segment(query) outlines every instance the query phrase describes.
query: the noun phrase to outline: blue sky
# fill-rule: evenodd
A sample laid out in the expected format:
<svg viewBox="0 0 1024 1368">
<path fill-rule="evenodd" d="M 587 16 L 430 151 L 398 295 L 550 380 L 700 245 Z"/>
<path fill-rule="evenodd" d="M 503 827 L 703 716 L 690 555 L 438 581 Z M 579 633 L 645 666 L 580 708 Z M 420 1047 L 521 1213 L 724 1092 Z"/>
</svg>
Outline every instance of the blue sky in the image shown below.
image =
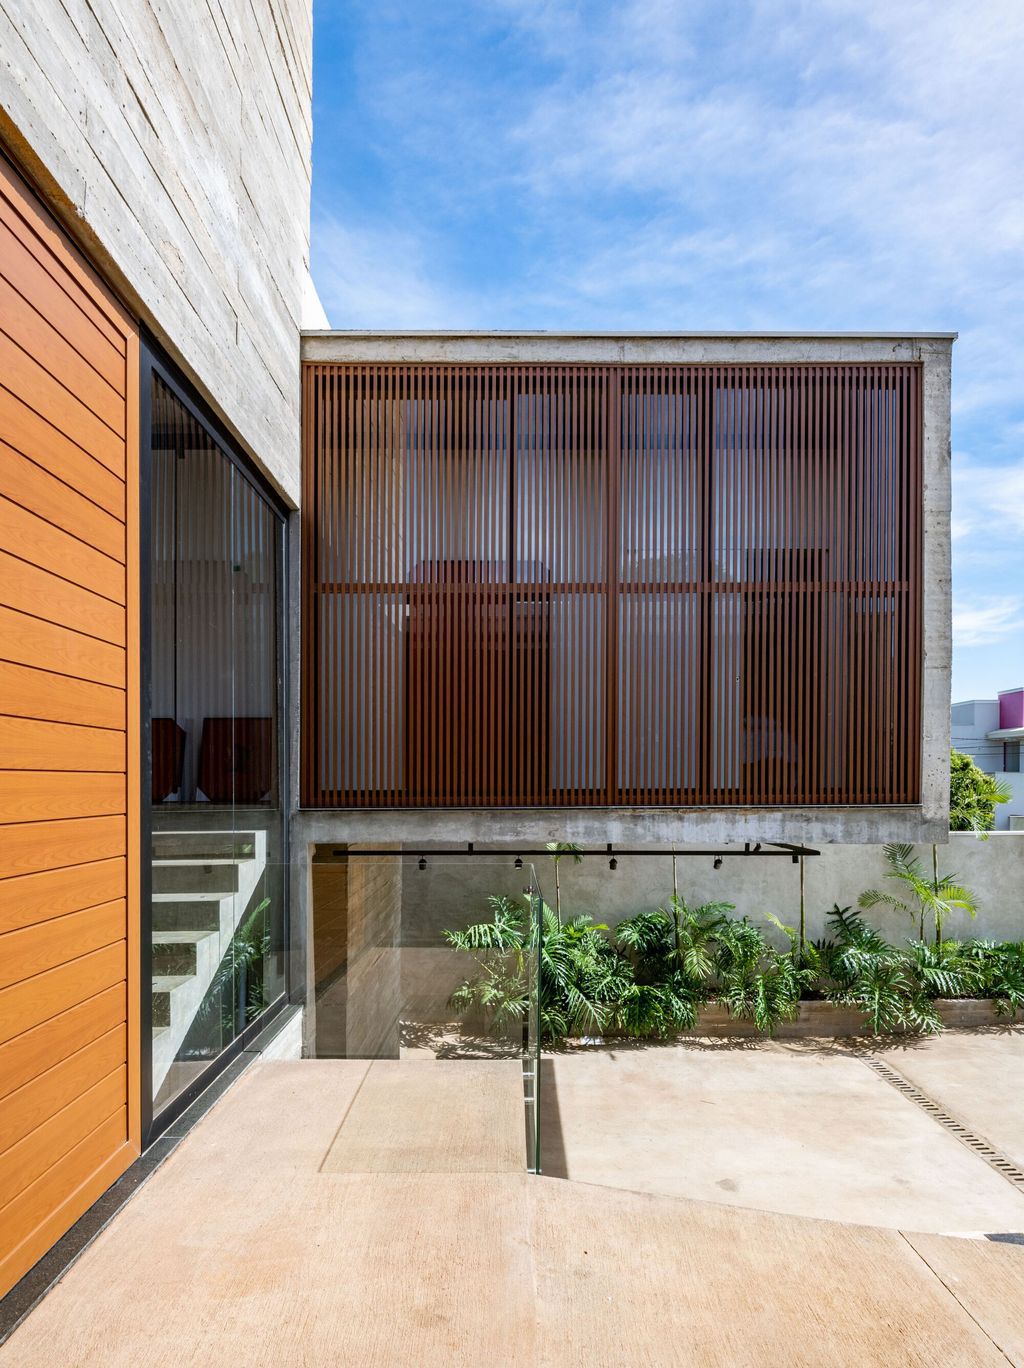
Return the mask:
<svg viewBox="0 0 1024 1368">
<path fill-rule="evenodd" d="M 312 268 L 330 322 L 337 327 L 958 330 L 953 386 L 954 698 L 986 696 L 1024 680 L 1024 2 L 1012 0 L 582 0 L 320 0 L 315 9 Z"/>
</svg>

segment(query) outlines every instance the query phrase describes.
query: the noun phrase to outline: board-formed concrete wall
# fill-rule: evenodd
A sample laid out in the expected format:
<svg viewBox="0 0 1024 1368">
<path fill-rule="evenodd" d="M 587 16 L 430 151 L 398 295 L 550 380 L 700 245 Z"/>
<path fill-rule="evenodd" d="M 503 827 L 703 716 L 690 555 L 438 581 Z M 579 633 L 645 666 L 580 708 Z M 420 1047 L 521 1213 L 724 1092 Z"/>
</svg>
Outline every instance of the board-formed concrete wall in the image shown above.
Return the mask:
<svg viewBox="0 0 1024 1368">
<path fill-rule="evenodd" d="M 954 872 L 978 897 L 979 911 L 973 922 L 965 913 L 950 918 L 945 929 L 950 936 L 1024 940 L 1024 833 L 994 833 L 985 841 L 956 833 L 938 852 L 939 873 Z M 725 858 L 717 871 L 711 855 L 676 859 L 679 893 L 692 905 L 714 900 L 734 903 L 737 913 L 765 926 L 768 912 L 795 928 L 799 919 L 799 868 L 784 858 Z M 566 855 L 559 865 L 563 916 L 584 913 L 611 926 L 633 913 L 666 905 L 672 894 L 671 857 L 620 857 L 613 873 L 604 858 L 588 856 L 578 866 Z M 441 858 L 429 860 L 426 871 L 408 865 L 403 890 L 403 937 L 431 938 L 444 929 L 488 918 L 487 900 L 496 879 L 490 861 L 448 863 Z M 860 893 L 869 887 L 900 892 L 894 881 L 886 879 L 887 866 L 880 846 L 831 846 L 805 861 L 805 895 L 808 935 L 813 940 L 825 935 L 826 913 L 833 905 L 856 906 Z M 896 944 L 917 932 L 916 924 L 903 915 L 879 906 L 864 915 Z M 554 878 L 550 858 L 533 859 L 545 901 L 554 904 Z M 916 852 L 930 872 L 931 846 L 917 846 Z"/>
<path fill-rule="evenodd" d="M 27 171 L 130 309 L 154 332 L 286 497 L 297 503 L 299 484 L 299 328 L 309 317 L 309 218 L 311 119 L 312 0 L 261 0 L 255 4 L 201 0 L 30 0 L 0 0 L 0 139 Z"/>
</svg>

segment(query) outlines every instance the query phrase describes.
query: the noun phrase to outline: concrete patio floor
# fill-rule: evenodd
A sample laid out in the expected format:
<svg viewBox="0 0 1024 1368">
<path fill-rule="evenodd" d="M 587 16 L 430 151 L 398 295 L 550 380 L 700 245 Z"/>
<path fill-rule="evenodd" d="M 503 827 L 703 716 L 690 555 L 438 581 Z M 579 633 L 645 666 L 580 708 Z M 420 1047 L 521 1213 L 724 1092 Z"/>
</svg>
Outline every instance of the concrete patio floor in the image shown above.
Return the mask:
<svg viewBox="0 0 1024 1368">
<path fill-rule="evenodd" d="M 1024 1233 L 1024 1195 L 927 1113 L 867 1067 L 857 1048 L 837 1041 L 688 1040 L 666 1044 L 625 1042 L 566 1050 L 545 1059 L 542 1071 L 542 1163 L 545 1174 L 601 1185 L 795 1215 L 934 1233 Z M 900 1072 L 970 1128 L 1024 1167 L 1024 1026 L 953 1032 L 885 1049 L 866 1042 L 864 1047 Z"/>
<path fill-rule="evenodd" d="M 466 1116 L 483 1108 L 512 1126 L 507 1100 L 519 1082 L 514 1062 L 410 1061 L 386 1065 L 333 1060 L 253 1064 L 106 1228 L 0 1350 L 3 1368 L 217 1365 L 407 1365 L 411 1368 L 469 1365 L 808 1365 L 982 1365 L 1024 1362 L 1024 1247 L 775 1214 L 526 1175 L 508 1136 L 476 1128 L 474 1145 L 465 1145 Z M 369 1147 L 375 1123 L 387 1141 L 382 1151 Z M 633 1112 L 633 1126 L 646 1129 L 644 1112 Z"/>
</svg>

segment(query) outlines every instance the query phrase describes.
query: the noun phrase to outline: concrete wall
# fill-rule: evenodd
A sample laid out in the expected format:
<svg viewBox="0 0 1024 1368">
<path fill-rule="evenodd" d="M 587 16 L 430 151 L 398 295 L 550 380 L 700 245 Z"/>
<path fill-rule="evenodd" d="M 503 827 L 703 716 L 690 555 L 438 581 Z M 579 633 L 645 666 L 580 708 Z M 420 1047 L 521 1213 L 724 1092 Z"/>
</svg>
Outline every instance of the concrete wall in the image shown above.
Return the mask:
<svg viewBox="0 0 1024 1368">
<path fill-rule="evenodd" d="M 319 856 L 313 860 L 311 871 L 313 904 L 315 911 L 312 928 L 311 952 L 315 987 L 319 988 L 333 979 L 346 964 L 348 953 L 348 867 L 346 863 Z"/>
<path fill-rule="evenodd" d="M 312 866 L 312 934 L 309 942 L 314 948 L 314 968 L 317 984 L 327 983 L 316 995 L 314 1007 L 307 1006 L 306 1036 L 309 1050 L 323 1056 L 365 1058 L 398 1058 L 402 992 L 401 923 L 403 864 L 398 857 L 334 863 L 328 850 Z M 321 950 L 335 957 L 333 975 L 316 960 Z"/>
<path fill-rule="evenodd" d="M 974 921 L 962 914 L 948 921 L 949 935 L 1024 940 L 1024 831 L 992 834 L 987 841 L 956 833 L 939 850 L 939 873 L 954 871 L 979 899 L 979 912 Z M 692 904 L 715 900 L 735 903 L 737 913 L 763 923 L 768 911 L 795 928 L 799 918 L 799 868 L 784 858 L 726 858 L 716 871 L 711 856 L 677 858 L 679 894 Z M 587 913 L 597 921 L 613 925 L 626 916 L 666 904 L 672 893 L 671 857 L 621 857 L 614 873 L 603 858 L 589 856 L 578 866 L 565 856 L 560 863 L 563 914 Z M 486 863 L 461 862 L 454 867 L 431 859 L 425 872 L 409 867 L 404 883 L 402 925 L 417 924 L 425 936 L 487 918 L 487 896 L 494 890 L 495 875 Z M 898 889 L 885 876 L 887 867 L 880 847 L 832 846 L 805 861 L 805 892 L 808 934 L 813 940 L 825 934 L 825 915 L 834 903 L 855 906 L 860 893 L 869 887 Z M 909 918 L 880 907 L 865 915 L 895 943 L 917 932 Z M 533 859 L 546 902 L 554 904 L 553 865 L 548 857 Z M 931 846 L 916 849 L 930 870 Z"/>
<path fill-rule="evenodd" d="M 297 502 L 299 487 L 299 327 L 310 320 L 308 259 L 311 125 L 311 0 L 263 0 L 259 3 L 137 0 L 0 0 L 0 139 L 27 171 L 130 309 L 155 333 L 286 497 Z"/>
</svg>

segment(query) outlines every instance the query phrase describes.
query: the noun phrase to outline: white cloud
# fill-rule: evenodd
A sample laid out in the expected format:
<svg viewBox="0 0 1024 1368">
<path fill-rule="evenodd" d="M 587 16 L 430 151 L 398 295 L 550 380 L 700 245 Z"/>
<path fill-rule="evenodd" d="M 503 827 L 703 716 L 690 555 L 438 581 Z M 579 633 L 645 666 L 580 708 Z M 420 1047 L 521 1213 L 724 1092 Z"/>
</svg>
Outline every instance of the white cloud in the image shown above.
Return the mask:
<svg viewBox="0 0 1024 1368">
<path fill-rule="evenodd" d="M 950 0 L 837 0 L 733 7 L 719 26 L 712 5 L 677 6 L 676 26 L 648 22 L 649 0 L 598 15 L 563 53 L 560 73 L 536 88 L 506 141 L 536 214 L 553 223 L 568 308 L 577 294 L 663 327 L 672 313 L 687 326 L 959 328 L 956 405 L 964 414 L 1019 400 L 1019 356 L 1024 346 L 1024 189 L 1019 57 L 1024 47 L 1024 6 L 1017 0 L 981 0 L 968 8 Z M 522 23 L 555 34 L 578 16 L 578 5 L 528 5 Z"/>
<path fill-rule="evenodd" d="M 987 549 L 1002 546 L 1005 554 L 1020 555 L 1024 538 L 1024 457 L 1002 463 L 983 463 L 958 453 L 954 458 L 952 482 L 952 530 L 954 543 L 975 539 Z"/>
<path fill-rule="evenodd" d="M 332 326 L 343 329 L 462 328 L 477 326 L 472 299 L 444 288 L 426 243 L 413 234 L 378 224 L 349 226 L 335 214 L 315 211 L 312 231 L 314 254 L 313 269 L 320 297 Z"/>
<path fill-rule="evenodd" d="M 999 595 L 975 600 L 970 603 L 958 601 L 953 604 L 953 644 L 958 647 L 976 647 L 989 645 L 1020 635 L 1024 629 L 1024 595 Z"/>
</svg>

